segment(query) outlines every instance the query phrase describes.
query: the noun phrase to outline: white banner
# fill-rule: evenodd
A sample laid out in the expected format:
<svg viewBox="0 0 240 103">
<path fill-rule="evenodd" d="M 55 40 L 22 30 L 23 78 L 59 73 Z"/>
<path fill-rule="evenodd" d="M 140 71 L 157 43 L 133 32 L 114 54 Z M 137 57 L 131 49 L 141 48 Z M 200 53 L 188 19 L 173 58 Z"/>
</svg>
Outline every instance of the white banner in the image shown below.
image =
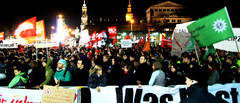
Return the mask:
<svg viewBox="0 0 240 103">
<path fill-rule="evenodd" d="M 132 46 L 132 42 L 129 38 L 129 40 L 121 40 L 121 48 L 131 48 Z"/>
<path fill-rule="evenodd" d="M 191 35 L 188 31 L 187 26 L 194 22 L 194 21 L 190 22 L 189 22 L 181 24 L 177 24 L 175 28 L 173 33 L 172 44 L 172 49 L 171 53 L 172 57 L 174 55 L 180 57 L 183 52 L 188 51 L 194 50 L 194 43 L 195 41 L 192 39 L 191 41 L 190 37 L 191 39 Z M 198 48 L 198 45 L 195 43 L 197 48 Z"/>
<path fill-rule="evenodd" d="M 18 44 L 16 43 L 8 44 L 0 43 L 0 48 L 18 48 Z"/>
<path fill-rule="evenodd" d="M 216 43 L 214 44 L 214 48 L 233 52 L 238 52 L 235 40 L 233 39 L 235 38 L 229 38 L 229 39 L 222 41 L 218 43 Z M 240 28 L 233 28 L 234 35 L 236 39 L 238 46 L 239 50 L 240 48 Z"/>
<path fill-rule="evenodd" d="M 71 89 L 75 89 L 77 94 L 76 93 L 75 103 L 90 103 L 88 102 L 95 103 L 118 103 L 122 101 L 125 103 L 126 102 L 137 103 L 151 103 L 149 102 L 156 103 L 178 103 L 182 100 L 187 97 L 186 90 L 186 85 L 178 85 L 173 88 L 171 87 L 149 86 L 143 86 L 139 89 L 138 86 L 125 86 L 122 88 L 118 88 L 118 86 L 112 86 L 100 87 L 100 92 L 99 92 L 95 89 L 83 88 L 79 90 L 75 87 L 70 87 Z M 34 90 L 20 89 L 16 89 L 0 88 L 0 103 L 25 103 L 29 102 L 39 103 L 41 102 L 42 94 L 42 90 Z M 208 86 L 208 91 L 217 97 L 221 102 L 236 103 L 240 103 L 240 83 L 232 83 L 230 84 L 226 84 L 224 85 L 220 84 L 216 84 L 212 86 Z"/>
<path fill-rule="evenodd" d="M 122 93 L 117 91 L 116 87 L 110 86 L 112 87 L 100 87 L 100 93 L 99 91 L 98 93 L 96 89 L 90 89 L 91 93 L 91 102 L 94 103 L 116 103 L 120 101 L 127 101 L 131 103 L 178 103 L 183 99 L 186 97 L 186 85 L 178 85 L 173 88 L 169 87 L 151 86 L 144 86 L 140 88 L 136 86 L 126 86 L 122 88 Z M 240 94 L 239 96 L 240 90 L 240 83 L 235 83 L 237 84 L 224 84 L 226 85 L 217 84 L 208 87 L 208 91 L 217 97 L 219 100 L 231 103 L 235 103 L 240 102 Z"/>
</svg>

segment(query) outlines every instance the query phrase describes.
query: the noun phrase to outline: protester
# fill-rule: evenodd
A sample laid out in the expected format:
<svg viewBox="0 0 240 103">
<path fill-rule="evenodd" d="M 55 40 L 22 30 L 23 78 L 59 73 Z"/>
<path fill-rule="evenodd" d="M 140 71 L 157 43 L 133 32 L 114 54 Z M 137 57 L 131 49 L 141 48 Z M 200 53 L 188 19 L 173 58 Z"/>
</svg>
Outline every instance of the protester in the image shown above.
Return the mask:
<svg viewBox="0 0 240 103">
<path fill-rule="evenodd" d="M 4 57 L 0 58 L 0 81 L 4 80 L 4 78 L 5 80 L 7 76 L 6 75 L 6 70 L 8 65 L 5 63 L 5 59 L 3 58 Z"/>
<path fill-rule="evenodd" d="M 125 61 L 121 63 L 122 71 L 123 69 L 124 73 L 122 77 L 122 78 L 118 84 L 118 85 L 121 89 L 124 85 L 135 85 L 136 83 L 136 81 L 134 75 L 131 70 L 133 67 L 134 66 L 130 65 Z"/>
<path fill-rule="evenodd" d="M 29 75 L 28 83 L 26 84 L 25 88 L 35 88 L 35 86 L 39 85 L 44 81 L 45 75 L 44 77 L 45 71 L 44 72 L 43 68 L 41 68 L 38 64 L 38 62 L 34 61 L 31 62 L 31 67 L 29 68 L 32 68 L 28 71 L 31 72 L 27 75 Z"/>
<path fill-rule="evenodd" d="M 111 64 L 108 71 L 109 75 L 109 80 L 108 84 L 111 85 L 118 85 L 118 84 L 122 78 L 124 72 L 121 68 L 121 64 L 120 66 L 119 62 L 117 58 L 111 58 Z"/>
<path fill-rule="evenodd" d="M 83 86 L 87 85 L 88 77 L 89 79 L 89 68 L 85 65 L 87 65 L 86 60 L 78 60 L 77 63 L 77 70 L 74 71 L 72 83 L 74 83 L 71 85 L 79 86 Z"/>
<path fill-rule="evenodd" d="M 208 85 L 212 85 L 216 83 L 219 83 L 220 81 L 220 76 L 218 71 L 217 70 L 217 64 L 213 62 L 210 62 L 208 65 L 209 72 L 209 76 L 208 81 L 207 80 Z"/>
<path fill-rule="evenodd" d="M 12 79 L 8 86 L 10 88 L 16 88 L 18 86 L 25 86 L 28 81 L 29 77 L 24 71 L 23 73 L 23 69 L 19 67 L 16 67 L 14 70 L 15 77 Z"/>
<path fill-rule="evenodd" d="M 72 74 L 70 72 L 67 67 L 67 63 L 66 60 L 62 59 L 61 59 L 58 61 L 57 70 L 54 75 L 54 77 L 53 75 L 56 84 L 59 85 L 59 82 L 61 86 L 64 86 L 72 84 L 70 83 L 72 78 Z"/>
<path fill-rule="evenodd" d="M 171 70 L 170 69 L 171 72 L 169 74 L 169 82 L 168 80 L 167 85 L 173 85 L 184 84 L 185 80 L 184 76 L 183 76 L 181 71 L 180 73 L 180 65 L 176 63 L 173 63 L 170 68 Z"/>
<path fill-rule="evenodd" d="M 94 68 L 95 72 L 89 77 L 87 85 L 88 85 L 88 87 L 92 88 L 96 88 L 98 92 L 100 92 L 100 88 L 98 87 L 103 86 L 107 86 L 107 80 L 105 72 L 104 74 L 102 68 L 100 65 L 96 65 Z"/>
<path fill-rule="evenodd" d="M 186 72 L 186 80 L 185 82 L 187 86 L 187 91 L 188 97 L 182 100 L 180 103 L 220 103 L 218 99 L 210 93 L 208 92 L 207 87 L 206 80 L 207 82 L 207 76 L 206 72 L 202 69 L 194 68 L 192 68 L 187 71 Z"/>
<path fill-rule="evenodd" d="M 138 86 L 139 85 L 148 85 L 148 83 L 149 81 L 153 70 L 152 69 L 146 62 L 147 62 L 146 57 L 147 56 L 141 56 L 140 59 L 140 64 L 137 69 L 135 74 L 136 76 Z"/>
<path fill-rule="evenodd" d="M 53 77 L 54 73 L 53 68 L 52 70 L 53 61 L 49 58 L 44 57 L 42 60 L 42 64 L 45 69 L 45 78 L 44 82 L 43 82 L 39 85 L 34 88 L 41 88 L 45 85 L 54 85 L 54 81 Z"/>
<path fill-rule="evenodd" d="M 153 72 L 149 81 L 149 85 L 151 86 L 156 85 L 161 86 L 165 86 L 166 83 L 165 78 L 165 73 L 161 70 L 162 66 L 163 65 L 159 62 L 155 61 L 152 66 Z"/>
</svg>

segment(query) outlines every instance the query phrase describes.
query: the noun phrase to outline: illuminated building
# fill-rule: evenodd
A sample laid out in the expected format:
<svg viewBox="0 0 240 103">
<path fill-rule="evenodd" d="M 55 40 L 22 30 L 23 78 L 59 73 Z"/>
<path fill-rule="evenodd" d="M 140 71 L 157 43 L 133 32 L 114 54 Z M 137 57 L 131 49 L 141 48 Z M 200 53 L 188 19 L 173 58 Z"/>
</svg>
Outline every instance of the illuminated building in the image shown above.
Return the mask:
<svg viewBox="0 0 240 103">
<path fill-rule="evenodd" d="M 82 12 L 81 23 L 81 32 L 83 30 L 85 25 L 88 25 L 88 21 L 87 8 L 85 0 L 84 1 L 82 8 Z"/>
<path fill-rule="evenodd" d="M 166 1 L 155 5 L 150 6 L 146 11 L 146 13 L 147 23 L 156 27 L 157 26 L 166 26 L 166 27 L 170 25 L 171 26 L 172 24 L 175 28 L 175 26 L 177 23 L 182 23 L 190 21 L 192 21 L 192 18 L 188 16 L 183 15 L 183 13 L 185 9 L 185 7 L 179 4 L 170 1 Z"/>
<path fill-rule="evenodd" d="M 129 0 L 129 4 L 127 10 L 126 17 L 126 21 L 131 21 L 133 18 L 132 8 L 131 7 L 130 0 Z"/>
</svg>

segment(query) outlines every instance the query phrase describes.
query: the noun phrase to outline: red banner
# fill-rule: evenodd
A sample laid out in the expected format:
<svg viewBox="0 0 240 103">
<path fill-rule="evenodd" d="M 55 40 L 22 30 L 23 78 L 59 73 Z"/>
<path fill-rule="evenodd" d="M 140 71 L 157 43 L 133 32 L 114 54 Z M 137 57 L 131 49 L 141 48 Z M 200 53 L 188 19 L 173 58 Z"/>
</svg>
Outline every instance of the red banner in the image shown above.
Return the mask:
<svg viewBox="0 0 240 103">
<path fill-rule="evenodd" d="M 132 36 L 129 35 L 125 36 L 124 40 L 125 39 L 131 39 L 131 37 Z"/>
<path fill-rule="evenodd" d="M 0 32 L 0 40 L 4 40 L 4 32 Z"/>
<path fill-rule="evenodd" d="M 109 38 L 112 39 L 113 39 L 113 45 L 116 44 L 117 40 L 117 26 L 110 26 L 112 27 L 108 27 Z"/>
<path fill-rule="evenodd" d="M 163 35 L 162 36 L 162 41 L 161 46 L 162 48 L 166 47 L 171 48 L 172 46 L 172 41 L 173 40 L 169 39 Z"/>
<path fill-rule="evenodd" d="M 38 21 L 36 24 L 36 32 L 38 40 L 45 40 L 46 39 L 45 28 L 44 24 L 44 20 L 40 20 L 42 21 Z"/>
<path fill-rule="evenodd" d="M 90 37 L 90 42 L 92 42 L 88 44 L 91 44 L 92 47 L 95 43 L 97 43 L 96 31 L 94 31 L 92 35 Z"/>
<path fill-rule="evenodd" d="M 145 41 L 145 40 L 144 36 L 143 38 L 139 40 L 138 44 L 141 46 L 142 45 L 144 45 Z"/>
<path fill-rule="evenodd" d="M 36 36 L 36 17 L 33 17 L 21 23 L 18 27 L 15 32 L 16 37 L 18 38 L 20 36 L 22 38 L 33 36 Z"/>
<path fill-rule="evenodd" d="M 148 52 L 150 49 L 150 30 L 148 33 L 148 40 L 145 44 L 142 50 L 143 51 Z"/>
</svg>

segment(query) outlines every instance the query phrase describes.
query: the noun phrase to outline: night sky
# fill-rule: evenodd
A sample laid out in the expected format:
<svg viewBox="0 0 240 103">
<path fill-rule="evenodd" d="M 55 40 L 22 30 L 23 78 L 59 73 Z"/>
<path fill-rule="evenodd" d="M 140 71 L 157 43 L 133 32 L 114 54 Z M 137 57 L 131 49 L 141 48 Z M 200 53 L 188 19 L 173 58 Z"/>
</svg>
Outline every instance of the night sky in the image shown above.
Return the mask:
<svg viewBox="0 0 240 103">
<path fill-rule="evenodd" d="M 0 9 L 1 16 L 0 14 L 0 31 L 8 31 L 12 32 L 17 28 L 18 24 L 31 17 L 36 16 L 38 20 L 45 20 L 47 34 L 50 30 L 50 26 L 56 25 L 56 15 L 60 13 L 64 15 L 66 23 L 69 27 L 74 28 L 80 25 L 81 19 L 81 11 L 83 0 L 63 0 L 65 1 L 57 0 L 41 0 L 35 1 L 31 0 L 25 0 L 11 1 L 9 0 L 1 4 Z M 239 14 L 240 12 L 239 6 L 236 0 L 170 0 L 187 7 L 187 16 L 191 16 L 195 19 L 200 18 L 214 12 L 226 6 L 227 6 L 229 13 L 231 21 L 232 19 L 233 26 L 239 26 L 240 22 L 240 18 Z M 127 11 L 128 0 L 85 0 L 88 8 L 88 15 L 89 19 L 96 19 L 101 17 L 104 18 L 120 18 L 124 19 L 125 15 Z M 146 19 L 145 11 L 149 6 L 160 3 L 167 0 L 131 0 L 132 7 L 132 11 L 136 20 Z"/>
</svg>

